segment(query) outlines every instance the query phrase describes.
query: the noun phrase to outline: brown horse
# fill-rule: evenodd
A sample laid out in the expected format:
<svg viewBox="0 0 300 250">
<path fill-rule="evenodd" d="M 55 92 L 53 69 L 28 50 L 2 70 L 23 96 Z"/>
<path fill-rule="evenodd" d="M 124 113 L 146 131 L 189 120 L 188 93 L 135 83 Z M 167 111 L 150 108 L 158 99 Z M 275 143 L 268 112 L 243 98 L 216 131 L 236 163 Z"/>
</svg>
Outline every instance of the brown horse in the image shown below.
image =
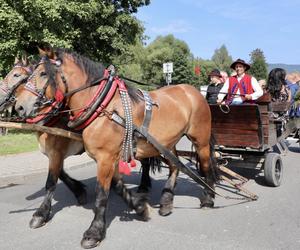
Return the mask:
<svg viewBox="0 0 300 250">
<path fill-rule="evenodd" d="M 81 142 L 58 136 L 53 135 L 46 133 L 37 132 L 37 137 L 39 144 L 40 151 L 47 156 L 49 161 L 48 170 L 48 177 L 46 183 L 46 190 L 47 194 L 46 197 L 40 206 L 33 215 L 33 217 L 30 222 L 30 227 L 35 228 L 42 226 L 48 220 L 51 209 L 51 201 L 56 185 L 58 178 L 62 180 L 72 192 L 75 196 L 79 204 L 83 204 L 86 203 L 86 192 L 84 186 L 81 182 L 70 177 L 63 169 L 63 165 L 64 159 L 71 155 L 75 155 L 84 152 L 83 142 Z M 15 96 L 23 87 L 27 79 L 31 74 L 34 68 L 24 57 L 22 60 L 16 59 L 15 64 L 11 71 L 6 76 L 0 84 L 0 112 L 2 112 L 6 109 L 11 108 L 15 103 Z M 63 119 L 55 121 L 55 126 L 66 129 L 67 128 Z"/>
<path fill-rule="evenodd" d="M 37 132 L 37 138 L 41 152 L 48 157 L 49 162 L 48 169 L 48 176 L 45 187 L 46 187 L 46 196 L 41 205 L 33 215 L 33 217 L 30 222 L 30 228 L 37 228 L 45 224 L 50 216 L 52 199 L 58 178 L 62 180 L 72 192 L 75 196 L 79 204 L 86 204 L 86 194 L 84 184 L 79 181 L 72 178 L 64 171 L 63 166 L 64 160 L 69 156 L 83 153 L 84 151 L 83 143 L 78 141 L 46 133 Z M 23 89 L 27 79 L 33 73 L 34 66 L 24 57 L 22 60 L 16 59 L 12 69 L 0 84 L 0 113 L 12 108 L 15 104 L 16 96 Z M 142 178 L 139 188 L 140 192 L 146 192 L 151 186 L 151 182 L 149 174 L 152 159 L 144 159 L 142 162 Z M 54 117 L 50 117 L 48 125 L 69 130 L 66 124 L 68 116 L 64 115 L 58 118 Z M 42 118 L 41 121 L 46 122 Z"/>
<path fill-rule="evenodd" d="M 27 84 L 27 91 L 22 91 L 17 98 L 16 108 L 21 114 L 29 116 L 47 112 L 51 113 L 48 103 L 65 103 L 66 107 L 69 107 L 74 117 L 81 117 L 80 115 L 90 108 L 91 100 L 95 100 L 95 92 L 99 89 L 95 82 L 99 80 L 101 84 L 107 79 L 102 77 L 105 72 L 103 66 L 75 53 L 61 49 L 55 51 L 51 50 L 41 51 L 43 57 Z M 152 116 L 148 132 L 163 146 L 175 152 L 175 146 L 184 134 L 194 143 L 200 161 L 200 169 L 211 189 L 206 189 L 206 197 L 202 201 L 202 206 L 213 206 L 215 175 L 215 166 L 211 152 L 210 140 L 211 134 L 211 116 L 209 107 L 206 101 L 197 89 L 188 84 L 182 84 L 162 88 L 149 93 L 153 102 L 157 104 L 153 108 Z M 104 239 L 106 231 L 105 220 L 105 213 L 111 184 L 114 183 L 122 190 L 126 189 L 120 177 L 117 164 L 124 152 L 122 148 L 124 132 L 124 128 L 112 120 L 112 114 L 118 114 L 124 118 L 124 111 L 120 93 L 116 91 L 107 93 L 112 97 L 105 107 L 101 107 L 101 111 L 97 113 L 94 120 L 84 126 L 82 134 L 86 151 L 97 163 L 97 184 L 95 208 L 95 216 L 89 228 L 84 234 L 81 244 L 85 248 L 94 247 Z M 172 208 L 173 194 L 178 168 L 170 163 L 170 173 L 169 178 L 162 193 L 160 213 L 164 215 L 169 214 Z M 138 126 L 142 125 L 144 117 L 145 107 L 139 91 L 127 86 L 132 108 L 133 123 Z M 136 143 L 136 150 L 135 159 L 141 159 L 160 155 L 158 150 L 144 138 L 138 137 Z M 131 204 L 136 211 L 146 217 L 148 216 L 147 206 L 138 201 L 137 204 Z M 119 90 L 124 90 L 123 81 L 116 77 L 114 81 L 118 86 Z"/>
<path fill-rule="evenodd" d="M 0 83 L 0 117 L 5 118 L 7 118 L 11 116 L 12 110 L 11 106 L 13 102 L 14 104 L 15 99 L 13 93 L 16 88 L 21 84 L 25 82 L 28 77 L 28 75 L 31 70 L 29 67 L 23 65 L 27 65 L 27 58 L 23 58 L 20 61 L 17 57 L 15 60 L 14 67 Z M 6 134 L 7 129 L 3 128 L 0 128 L 0 135 L 2 134 Z"/>
<path fill-rule="evenodd" d="M 25 83 L 28 77 L 31 73 L 33 69 L 28 65 L 28 61 L 25 57 L 20 60 L 16 57 L 15 62 L 13 68 L 5 77 L 0 83 L 0 113 L 3 113 L 9 109 L 15 101 L 15 97 L 13 93 L 18 86 L 23 83 Z"/>
</svg>

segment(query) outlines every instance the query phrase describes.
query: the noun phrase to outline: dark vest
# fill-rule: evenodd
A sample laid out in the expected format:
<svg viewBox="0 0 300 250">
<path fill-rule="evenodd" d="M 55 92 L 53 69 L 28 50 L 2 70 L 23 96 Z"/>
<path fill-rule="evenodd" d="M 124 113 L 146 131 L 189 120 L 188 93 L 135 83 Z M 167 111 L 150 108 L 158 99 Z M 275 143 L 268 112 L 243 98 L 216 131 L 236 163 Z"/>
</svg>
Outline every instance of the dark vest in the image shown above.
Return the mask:
<svg viewBox="0 0 300 250">
<path fill-rule="evenodd" d="M 209 104 L 216 104 L 217 102 L 217 98 L 220 90 L 223 86 L 224 85 L 223 83 L 219 83 L 218 85 L 213 84 L 209 84 L 207 90 L 206 99 Z"/>
</svg>

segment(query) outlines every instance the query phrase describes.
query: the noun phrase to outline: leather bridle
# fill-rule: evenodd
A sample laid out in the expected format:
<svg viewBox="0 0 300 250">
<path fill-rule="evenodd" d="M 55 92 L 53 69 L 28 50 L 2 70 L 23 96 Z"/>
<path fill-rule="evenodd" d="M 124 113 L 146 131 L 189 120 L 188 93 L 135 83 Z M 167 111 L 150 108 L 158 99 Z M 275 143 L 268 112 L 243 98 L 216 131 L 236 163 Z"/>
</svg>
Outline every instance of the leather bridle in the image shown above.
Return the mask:
<svg viewBox="0 0 300 250">
<path fill-rule="evenodd" d="M 30 68 L 25 66 L 17 65 L 15 65 L 12 69 L 6 76 L 3 80 L 0 85 L 0 89 L 5 93 L 5 97 L 3 99 L 0 103 L 0 109 L 3 105 L 4 106 L 12 105 L 15 101 L 16 99 L 15 94 L 16 90 L 20 85 L 24 84 L 27 79 L 32 72 Z M 13 72 L 16 68 L 18 68 L 22 69 L 26 73 L 22 79 L 17 82 L 19 83 L 14 84 L 10 89 L 9 85 L 8 78 Z"/>
</svg>

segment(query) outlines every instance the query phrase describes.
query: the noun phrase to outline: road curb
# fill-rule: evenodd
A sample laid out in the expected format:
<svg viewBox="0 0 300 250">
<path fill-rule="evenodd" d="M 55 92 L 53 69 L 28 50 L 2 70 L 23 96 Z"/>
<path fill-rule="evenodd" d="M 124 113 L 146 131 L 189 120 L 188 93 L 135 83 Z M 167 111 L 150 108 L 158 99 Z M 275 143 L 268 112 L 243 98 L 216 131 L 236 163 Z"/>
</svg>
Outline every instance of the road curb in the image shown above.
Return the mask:
<svg viewBox="0 0 300 250">
<path fill-rule="evenodd" d="M 0 188 L 10 187 L 11 186 L 23 184 L 25 182 L 33 178 L 43 175 L 48 172 L 48 168 L 42 168 L 38 169 L 29 171 L 25 174 L 24 173 L 20 174 L 16 174 L 4 175 L 0 176 Z M 75 170 L 80 168 L 89 167 L 96 164 L 93 160 L 91 160 L 86 162 L 75 165 L 65 166 L 64 169 L 68 171 L 69 170 Z"/>
</svg>

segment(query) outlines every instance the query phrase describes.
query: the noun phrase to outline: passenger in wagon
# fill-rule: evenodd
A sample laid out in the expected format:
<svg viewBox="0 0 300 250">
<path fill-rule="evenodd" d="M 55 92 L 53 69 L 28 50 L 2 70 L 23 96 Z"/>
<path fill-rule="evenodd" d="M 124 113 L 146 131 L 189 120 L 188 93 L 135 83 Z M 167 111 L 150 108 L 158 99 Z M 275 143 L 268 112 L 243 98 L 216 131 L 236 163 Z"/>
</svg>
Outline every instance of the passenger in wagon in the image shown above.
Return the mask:
<svg viewBox="0 0 300 250">
<path fill-rule="evenodd" d="M 258 82 L 262 89 L 265 90 L 266 89 L 266 85 L 267 83 L 265 79 L 261 79 L 259 80 L 258 81 Z"/>
<path fill-rule="evenodd" d="M 222 82 L 225 83 L 228 78 L 228 73 L 225 71 L 220 71 L 220 73 L 222 77 Z"/>
<path fill-rule="evenodd" d="M 297 83 L 300 79 L 298 74 L 296 73 L 291 73 L 286 75 L 286 81 L 287 85 L 291 92 L 291 98 L 292 102 L 293 102 L 297 92 L 298 92 L 299 88 L 299 85 Z"/>
<path fill-rule="evenodd" d="M 272 100 L 272 101 L 277 102 L 275 101 L 284 102 L 290 102 L 291 100 L 291 92 L 287 84 L 286 77 L 286 72 L 284 69 L 280 68 L 275 68 L 270 71 L 270 72 L 268 76 L 267 87 L 267 91 L 271 94 Z"/>
<path fill-rule="evenodd" d="M 223 103 L 227 104 L 227 105 L 231 104 L 232 105 L 237 104 L 248 103 L 252 103 L 256 100 L 263 95 L 263 90 L 258 83 L 255 77 L 245 73 L 249 68 L 250 70 L 250 65 L 245 62 L 243 59 L 238 59 L 230 65 L 231 68 L 236 71 L 236 75 L 229 77 L 220 91 L 217 102 L 219 104 Z M 227 93 L 227 96 L 224 102 L 223 100 Z"/>
<path fill-rule="evenodd" d="M 284 69 L 280 68 L 275 68 L 270 71 L 270 72 L 268 76 L 267 86 L 267 90 L 270 94 L 273 102 L 291 103 L 291 92 L 287 84 L 286 77 L 286 72 Z M 273 117 L 276 121 L 275 125 L 276 127 L 277 137 L 278 137 L 285 131 L 286 127 L 287 121 L 289 118 L 290 108 L 287 107 L 287 110 L 283 111 L 273 111 L 272 114 Z"/>
<path fill-rule="evenodd" d="M 209 78 L 210 83 L 208 86 L 207 90 L 206 99 L 209 104 L 216 104 L 217 102 L 217 98 L 221 88 L 222 88 L 224 84 L 222 81 L 222 76 L 219 70 L 217 69 L 215 69 L 211 71 L 208 76 Z"/>
</svg>

